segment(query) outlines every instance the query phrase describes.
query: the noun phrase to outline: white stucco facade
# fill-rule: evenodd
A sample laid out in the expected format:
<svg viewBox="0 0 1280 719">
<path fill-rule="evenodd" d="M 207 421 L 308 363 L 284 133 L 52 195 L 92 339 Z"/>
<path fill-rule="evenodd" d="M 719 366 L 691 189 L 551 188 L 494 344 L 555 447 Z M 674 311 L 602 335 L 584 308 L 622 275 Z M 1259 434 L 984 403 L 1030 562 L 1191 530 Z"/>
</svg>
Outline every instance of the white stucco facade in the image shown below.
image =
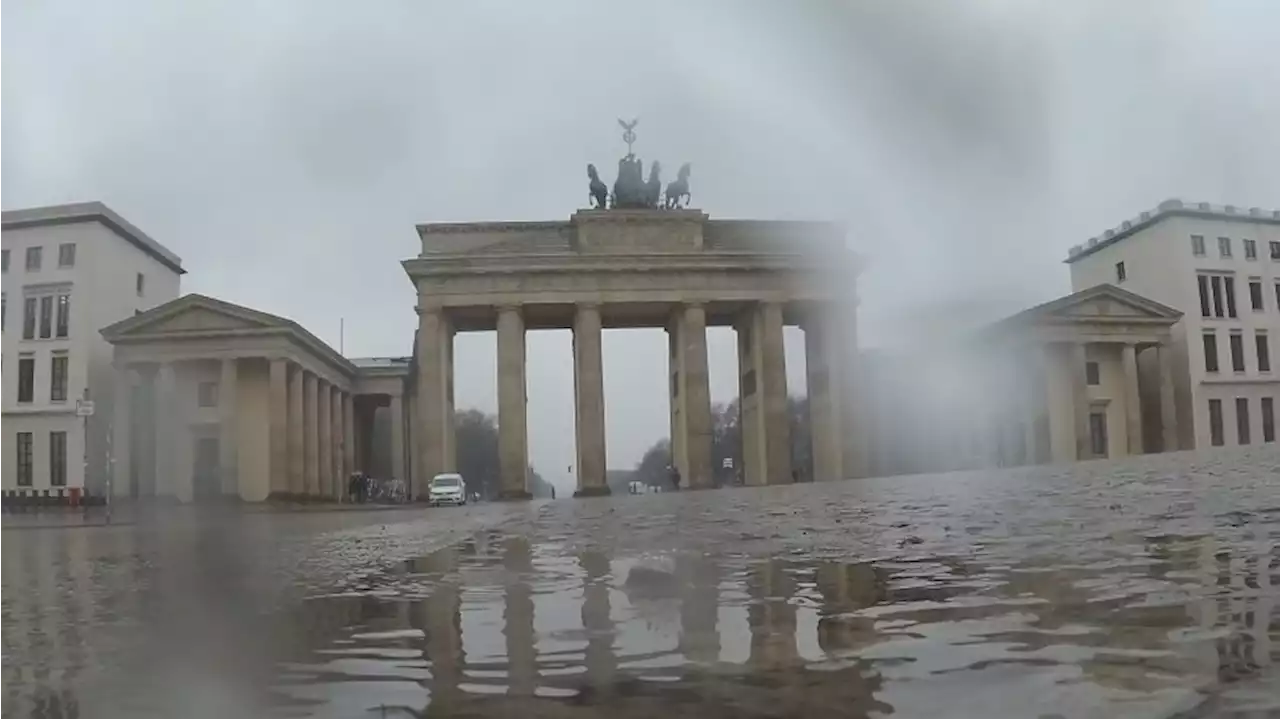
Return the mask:
<svg viewBox="0 0 1280 719">
<path fill-rule="evenodd" d="M 1181 418 L 1179 442 L 1181 449 L 1254 444 L 1275 439 L 1276 403 L 1280 401 L 1280 370 L 1276 366 L 1276 352 L 1280 350 L 1280 211 L 1170 200 L 1071 250 L 1066 261 L 1070 268 L 1072 287 L 1077 290 L 1108 282 L 1181 311 L 1182 319 L 1172 328 L 1177 378 L 1176 397 Z M 1205 288 L 1205 304 L 1201 300 L 1202 282 Z"/>
<path fill-rule="evenodd" d="M 98 332 L 104 327 L 178 297 L 182 268 L 180 258 L 104 205 L 93 202 L 3 212 L 4 298 L 3 365 L 3 489 L 55 494 L 66 488 L 88 488 L 91 493 L 104 485 L 110 459 L 108 427 L 113 398 L 112 348 Z M 86 421 L 75 416 L 76 401 L 86 397 L 95 401 L 95 415 Z M 55 358 L 65 358 L 66 382 L 55 382 Z M 53 433 L 65 433 L 64 459 L 59 459 Z"/>
</svg>

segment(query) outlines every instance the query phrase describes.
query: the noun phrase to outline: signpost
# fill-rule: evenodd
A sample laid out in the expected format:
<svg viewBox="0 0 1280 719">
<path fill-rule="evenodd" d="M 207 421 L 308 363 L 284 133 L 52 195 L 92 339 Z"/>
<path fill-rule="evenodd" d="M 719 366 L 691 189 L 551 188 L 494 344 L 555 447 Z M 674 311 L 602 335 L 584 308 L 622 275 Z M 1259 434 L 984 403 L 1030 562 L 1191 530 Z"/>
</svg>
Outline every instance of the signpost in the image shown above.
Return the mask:
<svg viewBox="0 0 1280 719">
<path fill-rule="evenodd" d="M 89 418 L 95 414 L 95 405 L 93 400 L 89 399 L 89 389 L 85 388 L 83 398 L 76 401 L 76 416 L 82 418 L 83 468 L 82 481 L 87 484 L 89 471 Z M 110 524 L 111 516 L 110 500 L 111 488 L 111 473 L 109 466 L 104 500 L 106 507 L 106 521 Z M 87 510 L 88 492 L 84 491 L 83 498 Z"/>
</svg>

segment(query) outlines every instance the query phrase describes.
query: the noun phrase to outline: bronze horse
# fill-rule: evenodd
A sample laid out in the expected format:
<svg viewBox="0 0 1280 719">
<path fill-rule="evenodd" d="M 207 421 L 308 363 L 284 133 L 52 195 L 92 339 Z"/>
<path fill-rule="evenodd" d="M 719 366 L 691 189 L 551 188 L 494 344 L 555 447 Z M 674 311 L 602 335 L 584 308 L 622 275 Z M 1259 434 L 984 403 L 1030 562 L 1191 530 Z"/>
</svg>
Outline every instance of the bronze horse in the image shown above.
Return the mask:
<svg viewBox="0 0 1280 719">
<path fill-rule="evenodd" d="M 608 189 L 607 185 L 600 180 L 598 173 L 594 164 L 588 164 L 587 173 L 590 180 L 589 187 L 589 201 L 594 200 L 594 209 L 607 209 Z"/>
<path fill-rule="evenodd" d="M 688 180 L 691 173 L 691 163 L 685 163 L 680 167 L 676 180 L 668 184 L 666 191 L 665 205 L 666 209 L 675 209 L 680 207 L 681 197 L 685 200 L 686 208 L 691 197 Z"/>
<path fill-rule="evenodd" d="M 660 206 L 661 191 L 662 187 L 660 177 L 661 167 L 659 162 L 655 160 L 651 164 L 650 173 L 649 178 L 645 185 L 645 196 L 644 194 L 645 205 L 650 208 L 656 208 Z"/>
</svg>

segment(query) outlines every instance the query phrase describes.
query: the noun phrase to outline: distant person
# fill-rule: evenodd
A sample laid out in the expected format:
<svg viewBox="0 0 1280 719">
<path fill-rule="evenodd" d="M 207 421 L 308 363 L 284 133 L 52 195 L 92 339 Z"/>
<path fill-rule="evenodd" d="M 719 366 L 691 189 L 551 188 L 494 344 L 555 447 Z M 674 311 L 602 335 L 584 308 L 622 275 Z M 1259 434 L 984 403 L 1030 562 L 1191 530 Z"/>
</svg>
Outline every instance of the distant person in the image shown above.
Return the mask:
<svg viewBox="0 0 1280 719">
<path fill-rule="evenodd" d="M 674 490 L 680 490 L 681 476 L 678 468 L 672 466 L 670 469 L 670 480 Z"/>
<path fill-rule="evenodd" d="M 352 474 L 349 480 L 348 491 L 348 495 L 351 502 L 360 502 L 359 497 L 362 487 L 362 481 L 359 473 L 357 472 Z"/>
</svg>

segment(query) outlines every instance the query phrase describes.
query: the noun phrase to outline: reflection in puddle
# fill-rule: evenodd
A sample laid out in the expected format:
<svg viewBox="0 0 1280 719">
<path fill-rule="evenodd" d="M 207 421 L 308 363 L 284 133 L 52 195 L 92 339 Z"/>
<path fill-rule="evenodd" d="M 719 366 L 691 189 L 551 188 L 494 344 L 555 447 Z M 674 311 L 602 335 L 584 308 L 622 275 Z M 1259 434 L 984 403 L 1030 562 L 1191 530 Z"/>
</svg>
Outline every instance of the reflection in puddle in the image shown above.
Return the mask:
<svg viewBox="0 0 1280 719">
<path fill-rule="evenodd" d="M 1063 715 L 1166 715 L 1203 707 L 1207 690 L 1225 683 L 1274 675 L 1275 555 L 1264 541 L 1256 554 L 1228 551 L 1209 536 L 1148 538 L 1140 561 L 1033 567 L 948 558 L 857 563 L 699 555 L 618 556 L 488 533 L 385 572 L 351 593 L 314 597 L 303 606 L 312 631 L 291 662 L 280 664 L 274 687 L 281 713 L 293 716 L 393 716 L 504 714 L 538 716 L 704 714 L 732 716 L 932 714 L 942 709 L 949 716 L 1035 715 L 1033 708 L 1058 707 Z"/>
</svg>

